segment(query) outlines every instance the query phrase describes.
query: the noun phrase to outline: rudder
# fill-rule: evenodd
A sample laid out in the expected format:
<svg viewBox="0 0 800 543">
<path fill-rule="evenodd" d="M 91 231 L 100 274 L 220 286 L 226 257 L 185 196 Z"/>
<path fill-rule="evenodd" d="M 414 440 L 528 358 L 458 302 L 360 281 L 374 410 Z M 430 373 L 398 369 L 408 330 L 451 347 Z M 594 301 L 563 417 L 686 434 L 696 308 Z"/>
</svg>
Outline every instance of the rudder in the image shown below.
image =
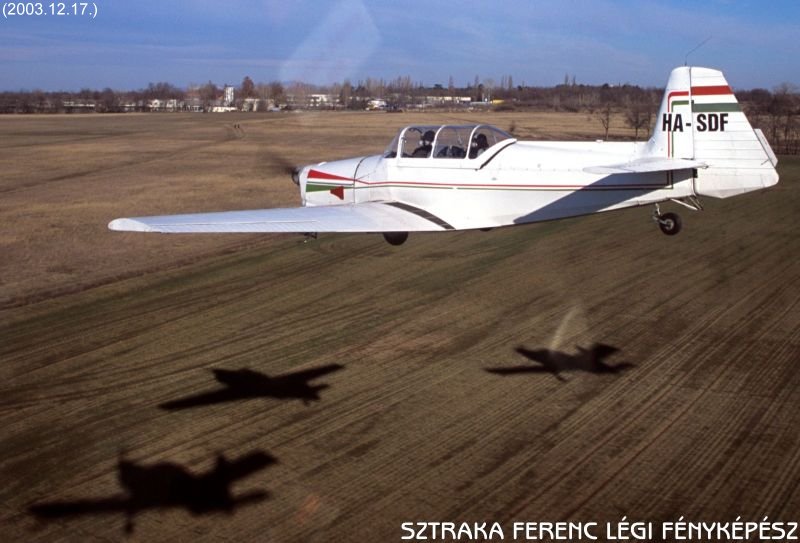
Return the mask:
<svg viewBox="0 0 800 543">
<path fill-rule="evenodd" d="M 696 194 L 722 198 L 774 185 L 779 179 L 774 167 L 777 161 L 763 135 L 754 131 L 721 71 L 698 67 L 681 67 L 672 70 L 652 137 L 648 144 L 647 153 L 653 156 L 692 159 L 705 163 L 707 168 L 698 169 L 695 181 Z"/>
</svg>

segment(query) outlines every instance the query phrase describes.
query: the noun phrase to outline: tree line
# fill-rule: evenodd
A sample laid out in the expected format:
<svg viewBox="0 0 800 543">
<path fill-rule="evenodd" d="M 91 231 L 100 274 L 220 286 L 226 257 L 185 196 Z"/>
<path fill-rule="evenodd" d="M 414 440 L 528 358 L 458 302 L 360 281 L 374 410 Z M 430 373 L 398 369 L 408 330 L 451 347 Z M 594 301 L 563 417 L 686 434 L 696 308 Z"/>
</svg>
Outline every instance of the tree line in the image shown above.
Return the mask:
<svg viewBox="0 0 800 543">
<path fill-rule="evenodd" d="M 664 89 L 631 85 L 589 85 L 577 83 L 574 76 L 565 76 L 563 83 L 552 87 L 514 85 L 511 75 L 501 77 L 500 81 L 476 77 L 472 83 L 458 87 L 451 76 L 447 84 L 424 85 L 405 76 L 389 80 L 368 78 L 354 83 L 348 80 L 325 86 L 313 85 L 300 82 L 284 83 L 278 82 L 256 83 L 248 76 L 235 88 L 236 105 L 255 99 L 274 108 L 311 107 L 339 109 L 365 109 L 370 100 L 382 99 L 392 108 L 435 107 L 467 107 L 462 98 L 499 110 L 529 109 L 543 111 L 585 112 L 596 117 L 607 133 L 613 116 L 622 114 L 638 140 L 640 132 L 647 133 L 653 125 Z M 83 89 L 77 92 L 58 92 L 32 91 L 0 92 L 0 113 L 71 113 L 85 111 L 100 113 L 148 111 L 153 100 L 193 104 L 196 109 L 207 111 L 222 98 L 223 88 L 209 81 L 203 84 L 193 84 L 183 89 L 166 82 L 150 83 L 146 88 L 130 91 Z M 772 90 L 758 88 L 735 93 L 752 124 L 765 132 L 774 150 L 780 154 L 800 154 L 800 91 L 794 85 L 782 84 Z M 314 102 L 311 97 L 322 95 L 332 97 L 331 101 Z M 446 97 L 460 97 L 462 101 L 445 100 Z"/>
</svg>

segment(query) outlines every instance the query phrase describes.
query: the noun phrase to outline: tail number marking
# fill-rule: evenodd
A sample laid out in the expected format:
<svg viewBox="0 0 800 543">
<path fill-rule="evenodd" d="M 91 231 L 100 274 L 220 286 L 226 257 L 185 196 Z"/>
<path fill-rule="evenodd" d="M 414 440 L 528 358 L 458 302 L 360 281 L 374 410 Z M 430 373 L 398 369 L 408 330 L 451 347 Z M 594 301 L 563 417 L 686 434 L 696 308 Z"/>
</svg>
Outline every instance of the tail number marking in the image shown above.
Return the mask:
<svg viewBox="0 0 800 543">
<path fill-rule="evenodd" d="M 697 132 L 724 132 L 728 121 L 728 113 L 699 113 L 697 116 Z M 685 126 L 690 126 L 690 123 L 684 123 L 681 114 L 666 113 L 662 115 L 662 131 L 671 132 L 683 132 Z"/>
<path fill-rule="evenodd" d="M 724 132 L 726 125 L 728 122 L 728 113 L 699 113 L 697 116 L 697 132 Z"/>
<path fill-rule="evenodd" d="M 671 132 L 683 132 L 684 124 L 683 125 L 682 115 L 680 114 L 665 113 L 662 117 L 662 131 Z"/>
</svg>

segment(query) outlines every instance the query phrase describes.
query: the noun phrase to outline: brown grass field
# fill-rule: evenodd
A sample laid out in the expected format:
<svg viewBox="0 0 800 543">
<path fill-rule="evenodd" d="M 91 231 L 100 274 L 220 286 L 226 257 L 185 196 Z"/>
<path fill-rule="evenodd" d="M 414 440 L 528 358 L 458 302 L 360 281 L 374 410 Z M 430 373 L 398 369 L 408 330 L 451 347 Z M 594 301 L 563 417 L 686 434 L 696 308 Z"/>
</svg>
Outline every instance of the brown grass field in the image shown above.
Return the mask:
<svg viewBox="0 0 800 543">
<path fill-rule="evenodd" d="M 299 198 L 284 169 L 291 165 L 379 152 L 402 124 L 477 121 L 515 128 L 524 138 L 597 138 L 601 123 L 585 114 L 442 114 L 321 113 L 260 115 L 0 116 L 0 425 L 0 538 L 4 541 L 399 541 L 402 521 L 500 522 L 509 536 L 513 521 L 667 521 L 800 520 L 800 226 L 800 159 L 781 156 L 781 183 L 767 191 L 724 200 L 704 199 L 704 213 L 683 212 L 684 232 L 672 238 L 660 234 L 646 208 L 494 231 L 413 235 L 403 247 L 390 247 L 377 235 L 328 235 L 305 244 L 300 236 L 161 236 L 108 232 L 106 223 L 120 216 L 297 205 Z M 333 370 L 310 381 L 318 400 L 296 381 L 268 384 L 264 378 L 323 367 Z M 517 348 L 554 353 L 568 370 L 555 375 L 517 352 Z M 233 392 L 220 393 L 225 370 L 241 370 Z M 596 344 L 605 366 L 580 353 Z M 524 366 L 530 371 L 503 375 L 487 369 Z M 632 136 L 617 118 L 614 137 Z"/>
</svg>

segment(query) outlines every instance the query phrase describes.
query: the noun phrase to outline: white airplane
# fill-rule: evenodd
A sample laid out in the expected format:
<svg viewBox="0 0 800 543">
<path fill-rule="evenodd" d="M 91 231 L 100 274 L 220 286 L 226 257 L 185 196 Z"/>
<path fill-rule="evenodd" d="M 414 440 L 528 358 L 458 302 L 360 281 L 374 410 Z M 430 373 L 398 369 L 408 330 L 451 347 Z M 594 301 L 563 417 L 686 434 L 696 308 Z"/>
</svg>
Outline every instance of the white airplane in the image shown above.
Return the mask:
<svg viewBox="0 0 800 543">
<path fill-rule="evenodd" d="M 660 212 L 659 203 L 671 201 L 697 211 L 702 209 L 698 196 L 724 198 L 775 185 L 778 181 L 777 160 L 762 132 L 751 127 L 721 71 L 697 67 L 680 67 L 672 70 L 651 139 L 646 142 L 520 142 L 509 134 L 490 125 L 409 126 L 401 129 L 383 154 L 320 163 L 296 169 L 293 178 L 300 190 L 303 207 L 114 219 L 109 225 L 110 230 L 171 233 L 258 232 L 379 232 L 393 245 L 405 243 L 409 232 L 484 229 L 537 222 L 644 205 L 654 205 L 653 218 L 665 234 L 674 235 L 682 228 L 678 214 Z"/>
</svg>

